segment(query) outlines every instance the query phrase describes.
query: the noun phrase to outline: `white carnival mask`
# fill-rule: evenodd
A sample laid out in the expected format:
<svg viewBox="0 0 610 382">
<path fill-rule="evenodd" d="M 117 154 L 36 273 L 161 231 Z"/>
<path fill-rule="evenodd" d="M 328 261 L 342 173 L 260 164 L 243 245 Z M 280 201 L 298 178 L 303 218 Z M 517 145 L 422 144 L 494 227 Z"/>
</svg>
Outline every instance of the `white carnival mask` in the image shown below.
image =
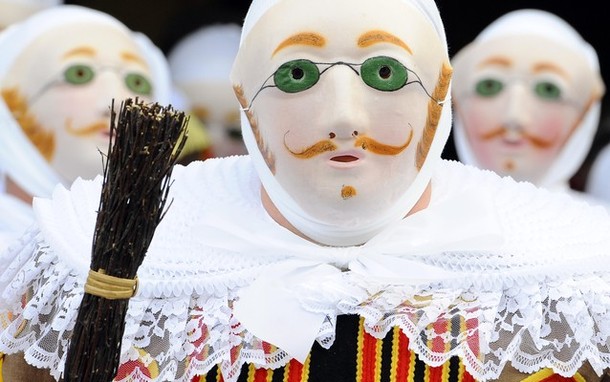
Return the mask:
<svg viewBox="0 0 610 382">
<path fill-rule="evenodd" d="M 472 43 L 454 56 L 452 63 L 454 67 L 453 99 L 455 107 L 456 145 L 460 160 L 523 181 L 529 181 L 545 187 L 568 181 L 581 164 L 590 147 L 599 119 L 599 102 L 604 91 L 595 53 L 571 27 L 555 16 L 542 11 L 522 10 L 508 15 L 493 24 Z M 523 25 L 535 25 L 528 28 Z"/>
<path fill-rule="evenodd" d="M 233 82 L 248 119 L 243 121 L 244 139 L 271 200 L 285 218 L 301 232 L 318 242 L 334 245 L 352 245 L 364 242 L 390 222 L 404 217 L 421 196 L 430 178 L 430 170 L 424 164 L 429 156 L 438 159 L 449 130 L 446 115 L 436 132 L 443 108 L 441 104 L 449 87 L 450 70 L 440 19 L 432 21 L 422 13 L 420 7 L 430 7 L 429 3 L 394 0 L 384 1 L 384 6 L 363 0 L 315 1 L 283 0 L 268 9 L 243 37 L 232 75 Z"/>
<path fill-rule="evenodd" d="M 103 172 L 102 153 L 107 152 L 109 141 L 110 107 L 113 98 L 117 109 L 122 99 L 138 97 L 143 100 L 165 102 L 169 96 L 169 71 L 160 51 L 142 35 L 132 32 L 109 15 L 77 6 L 59 6 L 39 13 L 21 24 L 16 24 L 7 30 L 0 41 L 0 50 L 9 53 L 0 64 L 0 87 L 6 109 L 2 113 L 10 112 L 18 129 L 8 128 L 4 132 L 3 145 L 8 145 L 7 156 L 3 160 L 11 177 L 33 196 L 47 195 L 51 186 L 59 182 L 69 184 L 78 177 L 92 178 Z M 26 145 L 23 136 L 30 142 Z M 19 161 L 20 156 L 27 157 Z M 41 160 L 47 163 L 41 166 Z"/>
</svg>

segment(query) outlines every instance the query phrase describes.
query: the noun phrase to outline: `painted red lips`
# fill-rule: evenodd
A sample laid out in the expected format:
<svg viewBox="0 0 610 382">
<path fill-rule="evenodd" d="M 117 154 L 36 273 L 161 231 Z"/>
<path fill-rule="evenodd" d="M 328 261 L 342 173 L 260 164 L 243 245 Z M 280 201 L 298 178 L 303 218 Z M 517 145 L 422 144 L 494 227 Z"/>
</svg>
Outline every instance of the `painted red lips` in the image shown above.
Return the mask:
<svg viewBox="0 0 610 382">
<path fill-rule="evenodd" d="M 332 161 L 347 163 L 347 162 L 351 162 L 359 160 L 359 158 L 355 156 L 351 155 L 338 155 L 340 156 L 335 156 L 329 159 Z"/>
</svg>

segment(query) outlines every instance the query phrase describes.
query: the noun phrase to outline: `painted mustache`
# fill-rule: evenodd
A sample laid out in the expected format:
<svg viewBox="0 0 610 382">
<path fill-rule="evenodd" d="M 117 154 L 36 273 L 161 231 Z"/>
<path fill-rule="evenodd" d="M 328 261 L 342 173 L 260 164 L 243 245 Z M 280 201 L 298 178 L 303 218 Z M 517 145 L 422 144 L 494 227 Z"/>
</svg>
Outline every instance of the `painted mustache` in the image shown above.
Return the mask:
<svg viewBox="0 0 610 382">
<path fill-rule="evenodd" d="M 550 147 L 553 143 L 553 139 L 545 139 L 534 135 L 524 130 L 520 132 L 523 138 L 524 138 L 534 146 L 542 149 Z M 480 134 L 480 138 L 484 140 L 489 140 L 503 136 L 507 133 L 508 129 L 504 127 L 499 127 L 486 133 Z"/>
<path fill-rule="evenodd" d="M 412 128 L 407 139 L 402 145 L 396 146 L 385 144 L 365 135 L 357 136 L 355 138 L 354 147 L 359 147 L 367 151 L 380 155 L 398 155 L 410 145 L 413 137 L 413 131 Z M 284 145 L 289 152 L 297 158 L 308 159 L 324 153 L 337 150 L 337 146 L 331 139 L 326 139 L 317 142 L 300 151 L 296 151 L 292 149 L 284 141 Z"/>
<path fill-rule="evenodd" d="M 86 126 L 81 128 L 77 128 L 73 127 L 71 120 L 66 120 L 66 131 L 70 134 L 76 136 L 86 136 L 96 134 L 100 132 L 107 131 L 109 132 L 109 124 L 106 122 L 99 121 Z"/>
<path fill-rule="evenodd" d="M 299 152 L 296 152 L 289 148 L 284 141 L 284 144 L 288 151 L 293 155 L 298 158 L 304 159 L 308 159 L 323 153 L 333 151 L 337 149 L 337 146 L 330 140 L 322 140 L 306 148 Z"/>
<path fill-rule="evenodd" d="M 357 148 L 358 146 L 365 150 L 370 151 L 376 154 L 383 155 L 398 155 L 407 148 L 410 144 L 413 137 L 413 130 L 411 129 L 408 137 L 405 143 L 399 146 L 395 146 L 389 145 L 379 142 L 372 138 L 365 135 L 360 136 L 359 135 L 354 144 Z"/>
</svg>

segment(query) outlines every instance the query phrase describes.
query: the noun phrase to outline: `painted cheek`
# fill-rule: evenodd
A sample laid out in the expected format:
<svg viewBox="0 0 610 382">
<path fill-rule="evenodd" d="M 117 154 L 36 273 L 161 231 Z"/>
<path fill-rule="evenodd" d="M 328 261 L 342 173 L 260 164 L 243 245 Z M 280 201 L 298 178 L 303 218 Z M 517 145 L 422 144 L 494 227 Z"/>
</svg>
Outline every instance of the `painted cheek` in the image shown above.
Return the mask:
<svg viewBox="0 0 610 382">
<path fill-rule="evenodd" d="M 546 150 L 552 150 L 563 144 L 567 137 L 571 126 L 569 122 L 573 119 L 566 119 L 564 115 L 551 114 L 536 122 L 528 129 L 531 133 L 549 143 L 551 144 Z"/>
<path fill-rule="evenodd" d="M 52 99 L 53 107 L 59 113 L 64 116 L 72 116 L 70 115 L 81 116 L 91 114 L 95 111 L 95 100 L 100 96 L 96 96 L 95 88 L 85 85 L 82 86 L 72 86 L 57 90 L 49 95 Z M 106 105 L 110 106 L 110 101 Z"/>
<path fill-rule="evenodd" d="M 496 148 L 497 145 L 492 141 L 485 141 L 477 137 L 473 137 L 470 141 L 472 150 L 480 165 L 484 167 L 492 170 L 496 168 L 496 163 L 498 159 L 499 152 Z"/>
<path fill-rule="evenodd" d="M 282 148 L 285 142 L 290 148 L 301 148 L 315 143 L 323 139 L 329 139 L 330 130 L 328 126 L 319 122 L 325 120 L 319 117 L 319 112 L 314 112 L 315 108 L 301 107 L 296 103 L 288 102 L 286 107 L 267 116 L 267 120 L 273 124 L 273 133 L 281 144 Z"/>
<path fill-rule="evenodd" d="M 497 171 L 504 158 L 502 154 L 502 146 L 501 135 L 491 139 L 484 139 L 483 136 L 499 128 L 502 124 L 499 113 L 493 106 L 493 104 L 486 101 L 477 101 L 467 110 L 467 114 L 464 117 L 464 126 L 474 155 L 481 166 L 485 168 Z"/>
<path fill-rule="evenodd" d="M 363 136 L 367 136 L 381 143 L 389 145 L 402 145 L 412 133 L 411 129 L 404 119 L 396 120 L 398 119 L 391 120 L 386 118 L 385 120 L 377 120 L 370 126 L 365 127 L 361 126 L 356 126 L 353 130 L 359 130 L 358 135 Z"/>
<path fill-rule="evenodd" d="M 494 120 L 488 116 L 480 113 L 473 113 L 467 118 L 465 127 L 469 134 L 475 139 L 476 139 L 487 132 L 493 130 L 494 126 L 498 127 L 498 122 Z"/>
<path fill-rule="evenodd" d="M 469 134 L 478 135 L 484 134 L 501 126 L 501 108 L 494 102 L 490 102 L 489 100 L 477 99 L 476 98 L 469 101 L 463 114 L 464 120 L 464 126 Z"/>
</svg>

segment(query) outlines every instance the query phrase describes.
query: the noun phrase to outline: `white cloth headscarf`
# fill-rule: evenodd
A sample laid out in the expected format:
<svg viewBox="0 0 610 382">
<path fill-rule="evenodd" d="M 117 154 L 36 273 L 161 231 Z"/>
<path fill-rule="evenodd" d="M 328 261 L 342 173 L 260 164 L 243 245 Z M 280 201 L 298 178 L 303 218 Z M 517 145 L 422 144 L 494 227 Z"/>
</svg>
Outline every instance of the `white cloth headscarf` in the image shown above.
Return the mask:
<svg viewBox="0 0 610 382">
<path fill-rule="evenodd" d="M 610 144 L 601 150 L 595 159 L 590 169 L 587 179 L 585 190 L 588 193 L 609 203 L 610 203 Z"/>
<path fill-rule="evenodd" d="M 238 50 L 241 32 L 241 27 L 236 24 L 215 24 L 203 27 L 185 36 L 169 53 L 168 59 L 173 80 L 178 84 L 187 83 L 193 81 L 228 82 L 232 65 Z"/>
<path fill-rule="evenodd" d="M 310 238 L 322 244 L 341 246 L 357 245 L 367 241 L 391 224 L 400 221 L 412 208 L 418 201 L 428 185 L 435 167 L 441 159 L 441 154 L 450 132 L 451 124 L 451 106 L 449 101 L 450 89 L 445 100 L 436 133 L 425 161 L 419 173 L 405 193 L 397 200 L 393 206 L 373 219 L 342 226 L 328 224 L 313 217 L 306 213 L 282 187 L 268 168 L 258 147 L 252 129 L 244 112 L 241 113 L 242 132 L 244 141 L 262 183 L 271 200 L 283 216 L 295 227 Z M 413 7 L 432 25 L 445 49 L 448 58 L 446 38 L 443 24 L 437 7 L 433 0 L 402 0 Z M 263 15 L 282 0 L 253 0 L 243 23 L 240 46 L 253 28 Z"/>
<path fill-rule="evenodd" d="M 62 0 L 0 0 L 0 29 L 22 20 L 37 12 L 44 10 L 44 9 L 59 5 L 64 1 Z"/>
<path fill-rule="evenodd" d="M 0 3 L 12 4 L 16 4 L 38 8 L 42 9 L 50 7 L 61 4 L 63 2 L 60 0 L 2 0 Z"/>
<path fill-rule="evenodd" d="M 478 44 L 488 42 L 500 37 L 515 35 L 531 35 L 540 36 L 553 41 L 586 58 L 592 72 L 599 74 L 599 61 L 595 49 L 568 23 L 554 14 L 545 11 L 533 9 L 522 9 L 505 14 L 490 24 L 479 34 L 471 44 Z M 569 180 L 577 171 L 585 159 L 590 149 L 599 123 L 601 107 L 601 99 L 592 105 L 580 124 L 574 131 L 541 181 L 536 185 L 554 190 L 567 190 Z M 461 162 L 479 167 L 479 165 L 465 134 L 463 123 L 457 113 L 454 118 L 454 132 L 456 149 Z"/>
<path fill-rule="evenodd" d="M 61 5 L 40 12 L 19 23 L 12 25 L 0 33 L 0 79 L 4 78 L 19 55 L 36 39 L 54 28 L 62 27 L 70 23 L 81 23 L 107 25 L 133 37 L 141 50 L 151 70 L 154 93 L 151 100 L 164 104 L 170 101 L 171 83 L 168 65 L 164 55 L 145 35 L 130 30 L 116 19 L 108 14 L 88 8 L 74 5 Z M 38 151 L 23 132 L 20 126 L 14 118 L 4 101 L 0 99 L 0 161 L 5 172 L 22 188 L 32 196 L 50 196 L 54 187 L 59 183 L 65 183 Z"/>
</svg>

